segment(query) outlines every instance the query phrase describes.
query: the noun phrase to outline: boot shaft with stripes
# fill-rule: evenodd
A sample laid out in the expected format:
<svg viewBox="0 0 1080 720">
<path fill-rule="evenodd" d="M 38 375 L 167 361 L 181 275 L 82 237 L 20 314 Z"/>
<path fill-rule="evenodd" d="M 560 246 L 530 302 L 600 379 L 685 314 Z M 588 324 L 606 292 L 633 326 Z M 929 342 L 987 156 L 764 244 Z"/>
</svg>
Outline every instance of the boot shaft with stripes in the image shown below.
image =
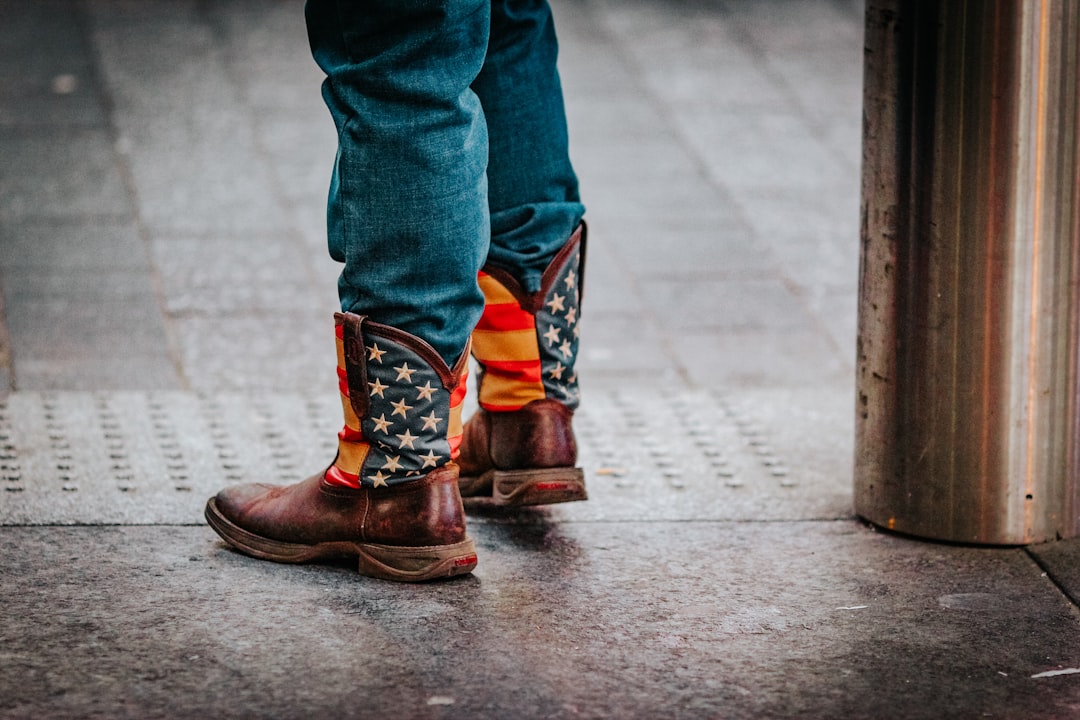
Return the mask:
<svg viewBox="0 0 1080 720">
<path fill-rule="evenodd" d="M 510 273 L 496 267 L 485 267 L 478 279 L 485 298 L 485 309 L 472 337 L 473 356 L 478 360 L 479 410 L 466 425 L 460 460 L 462 495 L 492 496 L 499 505 L 543 504 L 586 499 L 582 470 L 575 467 L 577 452 L 571 421 L 580 399 L 576 367 L 586 231 L 583 223 L 549 264 L 542 277 L 540 290 L 528 294 Z"/>
</svg>

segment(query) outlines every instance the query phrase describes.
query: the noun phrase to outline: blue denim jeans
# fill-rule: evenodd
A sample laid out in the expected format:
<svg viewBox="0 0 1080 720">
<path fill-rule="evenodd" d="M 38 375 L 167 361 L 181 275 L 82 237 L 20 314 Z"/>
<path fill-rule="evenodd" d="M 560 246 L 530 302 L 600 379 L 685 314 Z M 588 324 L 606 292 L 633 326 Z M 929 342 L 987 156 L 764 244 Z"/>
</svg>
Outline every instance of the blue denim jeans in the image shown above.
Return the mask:
<svg viewBox="0 0 1080 720">
<path fill-rule="evenodd" d="M 338 283 L 342 309 L 405 330 L 429 342 L 450 365 L 457 359 L 482 311 L 484 299 L 477 285 L 477 272 L 486 262 L 505 268 L 529 290 L 538 289 L 541 273 L 583 217 L 576 178 L 568 157 L 566 121 L 556 63 L 557 41 L 547 0 L 307 0 L 306 17 L 313 57 L 327 75 L 322 92 L 337 128 L 339 141 L 328 201 L 328 240 L 331 257 L 345 264 Z"/>
</svg>

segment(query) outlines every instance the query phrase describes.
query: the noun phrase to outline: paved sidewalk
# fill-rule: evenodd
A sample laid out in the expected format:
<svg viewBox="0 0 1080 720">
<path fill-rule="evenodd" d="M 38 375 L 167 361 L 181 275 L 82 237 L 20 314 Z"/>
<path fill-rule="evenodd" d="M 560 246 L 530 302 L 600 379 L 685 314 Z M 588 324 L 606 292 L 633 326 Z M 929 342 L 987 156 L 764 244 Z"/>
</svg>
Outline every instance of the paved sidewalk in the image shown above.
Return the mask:
<svg viewBox="0 0 1080 720">
<path fill-rule="evenodd" d="M 416 587 L 364 579 L 345 566 L 282 567 L 228 551 L 200 519 L 205 498 L 227 483 L 259 478 L 291 483 L 332 458 L 339 415 L 331 331 L 337 269 L 324 249 L 323 208 L 336 139 L 306 44 L 300 0 L 0 0 L 0 704 L 0 718 L 980 718 L 1080 717 L 1080 542 L 1025 548 L 973 548 L 916 541 L 869 529 L 851 515 L 851 474 L 862 42 L 861 7 L 847 0 L 556 0 L 573 151 L 592 223 L 582 347 L 583 404 L 578 424 L 591 501 L 510 515 L 469 508 L 481 562 L 473 577 Z"/>
</svg>

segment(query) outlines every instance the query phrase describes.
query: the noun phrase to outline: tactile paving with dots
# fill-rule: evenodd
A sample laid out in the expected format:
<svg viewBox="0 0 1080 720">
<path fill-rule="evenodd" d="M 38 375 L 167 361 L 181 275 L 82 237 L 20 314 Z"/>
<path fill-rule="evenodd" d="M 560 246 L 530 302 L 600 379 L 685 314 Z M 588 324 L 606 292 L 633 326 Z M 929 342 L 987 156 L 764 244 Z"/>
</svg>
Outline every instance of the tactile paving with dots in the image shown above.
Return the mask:
<svg viewBox="0 0 1080 720">
<path fill-rule="evenodd" d="M 187 392 L 16 393 L 0 401 L 0 524 L 184 524 L 201 522 L 204 500 L 225 485 L 244 482 L 290 483 L 323 469 L 333 458 L 340 421 L 340 401 L 334 396 L 311 398 L 295 394 L 225 395 L 205 396 Z M 852 404 L 844 393 L 831 389 L 782 390 L 686 391 L 665 394 L 636 390 L 589 393 L 574 420 L 591 500 L 549 508 L 553 520 L 783 520 L 835 518 L 850 515 Z"/>
</svg>

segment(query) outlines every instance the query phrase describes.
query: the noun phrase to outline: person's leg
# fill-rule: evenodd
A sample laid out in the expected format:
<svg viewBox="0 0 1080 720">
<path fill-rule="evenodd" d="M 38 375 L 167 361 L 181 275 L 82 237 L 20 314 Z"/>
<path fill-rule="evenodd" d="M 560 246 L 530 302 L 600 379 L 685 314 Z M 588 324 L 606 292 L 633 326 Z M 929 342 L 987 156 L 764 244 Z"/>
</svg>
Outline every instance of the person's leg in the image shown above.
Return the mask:
<svg viewBox="0 0 1080 720">
<path fill-rule="evenodd" d="M 495 0 L 492 4 L 491 38 L 485 66 L 473 86 L 481 100 L 488 122 L 490 153 L 488 172 L 492 230 L 491 248 L 479 280 L 487 305 L 473 335 L 474 353 L 481 367 L 479 382 L 479 412 L 466 424 L 460 459 L 463 495 L 492 495 L 499 504 L 538 504 L 585 499 L 584 476 L 577 467 L 571 416 L 578 403 L 576 363 L 585 235 L 576 177 L 569 160 L 566 121 L 556 64 L 557 44 L 549 6 L 543 0 Z"/>
<path fill-rule="evenodd" d="M 546 0 L 492 0 L 491 34 L 485 63 L 473 86 L 482 104 L 487 119 L 489 143 L 488 181 L 491 222 L 491 246 L 486 262 L 510 272 L 528 294 L 538 292 L 542 274 L 582 220 L 585 210 L 579 199 L 577 179 L 569 158 L 567 126 L 560 79 L 556 64 L 558 48 L 552 15 Z"/>
<path fill-rule="evenodd" d="M 345 265 L 338 282 L 341 308 L 412 333 L 433 345 L 447 363 L 454 363 L 483 307 L 475 276 L 488 254 L 489 222 L 486 177 L 488 140 L 481 103 L 470 86 L 482 70 L 490 26 L 490 0 L 311 0 L 306 11 L 313 57 L 327 75 L 322 93 L 338 130 L 339 146 L 333 172 L 327 213 L 330 254 Z"/>
<path fill-rule="evenodd" d="M 358 556 L 360 573 L 396 580 L 415 581 L 470 572 L 476 564 L 475 548 L 466 535 L 455 457 L 462 430 L 460 415 L 468 357 L 469 334 L 484 305 L 476 277 L 487 249 L 486 136 L 481 108 L 470 87 L 484 58 L 489 24 L 488 0 L 378 0 L 354 1 L 310 0 L 306 10 L 313 55 L 327 75 L 323 93 L 340 134 L 327 214 L 330 253 L 345 264 L 338 284 L 343 312 L 336 314 L 338 374 L 345 420 L 335 461 L 327 470 L 293 486 L 244 485 L 227 488 L 206 504 L 209 524 L 231 545 L 253 556 L 281 562 L 297 562 L 344 554 Z"/>
</svg>

